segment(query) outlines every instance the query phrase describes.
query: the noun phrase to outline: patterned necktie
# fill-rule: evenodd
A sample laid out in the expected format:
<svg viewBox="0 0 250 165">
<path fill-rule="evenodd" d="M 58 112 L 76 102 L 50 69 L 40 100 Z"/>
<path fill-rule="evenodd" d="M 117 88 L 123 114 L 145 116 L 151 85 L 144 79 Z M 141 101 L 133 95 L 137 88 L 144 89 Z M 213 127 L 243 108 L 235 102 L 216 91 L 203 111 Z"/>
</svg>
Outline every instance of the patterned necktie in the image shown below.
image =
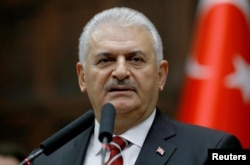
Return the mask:
<svg viewBox="0 0 250 165">
<path fill-rule="evenodd" d="M 120 137 L 116 136 L 112 138 L 114 139 L 113 140 L 108 146 L 109 151 L 110 149 L 110 156 L 106 163 L 104 164 L 107 165 L 123 165 L 123 159 L 121 153 L 122 150 L 128 145 L 128 141 Z"/>
</svg>

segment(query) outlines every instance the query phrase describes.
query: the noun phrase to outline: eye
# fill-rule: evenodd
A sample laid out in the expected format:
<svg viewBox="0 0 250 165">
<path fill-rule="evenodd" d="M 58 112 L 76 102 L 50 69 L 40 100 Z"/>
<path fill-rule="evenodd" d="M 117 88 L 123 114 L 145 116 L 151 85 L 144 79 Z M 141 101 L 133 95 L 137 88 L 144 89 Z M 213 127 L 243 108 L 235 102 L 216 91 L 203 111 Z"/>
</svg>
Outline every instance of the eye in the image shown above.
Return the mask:
<svg viewBox="0 0 250 165">
<path fill-rule="evenodd" d="M 133 56 L 128 59 L 130 62 L 137 63 L 143 62 L 143 58 L 139 56 Z"/>
<path fill-rule="evenodd" d="M 127 54 L 127 61 L 134 65 L 139 65 L 143 63 L 145 63 L 145 54 L 143 52 L 139 51 L 134 51 Z"/>
<path fill-rule="evenodd" d="M 100 59 L 98 63 L 105 63 L 110 62 L 110 59 L 108 58 L 103 58 L 101 59 Z"/>
<path fill-rule="evenodd" d="M 115 60 L 111 57 L 108 57 L 104 56 L 100 58 L 97 60 L 97 65 L 107 65 L 114 61 Z"/>
<path fill-rule="evenodd" d="M 134 57 L 133 56 L 132 61 L 137 62 L 141 61 L 142 60 L 138 57 Z"/>
</svg>

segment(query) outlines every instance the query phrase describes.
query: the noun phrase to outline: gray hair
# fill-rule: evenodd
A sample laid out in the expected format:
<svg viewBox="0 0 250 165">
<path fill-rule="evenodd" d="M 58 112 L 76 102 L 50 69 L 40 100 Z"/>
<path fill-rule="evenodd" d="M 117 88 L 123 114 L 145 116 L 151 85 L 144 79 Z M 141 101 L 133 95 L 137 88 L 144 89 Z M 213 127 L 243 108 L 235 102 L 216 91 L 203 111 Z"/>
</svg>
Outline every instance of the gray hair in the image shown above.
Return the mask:
<svg viewBox="0 0 250 165">
<path fill-rule="evenodd" d="M 129 8 L 123 7 L 116 7 L 106 10 L 105 10 L 97 14 L 88 22 L 84 28 L 79 40 L 79 59 L 84 65 L 86 58 L 87 53 L 88 55 L 89 41 L 89 40 L 91 33 L 101 25 L 105 23 L 110 22 L 115 23 L 120 26 L 140 26 L 144 28 L 150 32 L 152 38 L 154 50 L 157 56 L 157 61 L 160 62 L 163 58 L 163 53 L 162 42 L 159 34 L 157 30 L 153 24 L 146 16 L 139 12 Z"/>
</svg>

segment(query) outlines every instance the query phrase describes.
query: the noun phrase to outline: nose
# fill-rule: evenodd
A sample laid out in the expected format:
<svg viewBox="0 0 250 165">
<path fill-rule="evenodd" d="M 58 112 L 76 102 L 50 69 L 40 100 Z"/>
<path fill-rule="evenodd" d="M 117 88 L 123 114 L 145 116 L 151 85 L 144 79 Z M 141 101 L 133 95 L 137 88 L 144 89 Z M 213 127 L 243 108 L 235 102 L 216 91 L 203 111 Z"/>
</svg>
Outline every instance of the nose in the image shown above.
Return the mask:
<svg viewBox="0 0 250 165">
<path fill-rule="evenodd" d="M 112 73 L 112 77 L 117 79 L 119 80 L 123 80 L 128 78 L 129 76 L 129 72 L 125 57 L 124 56 L 120 56 L 118 57 L 117 58 L 115 68 Z"/>
</svg>

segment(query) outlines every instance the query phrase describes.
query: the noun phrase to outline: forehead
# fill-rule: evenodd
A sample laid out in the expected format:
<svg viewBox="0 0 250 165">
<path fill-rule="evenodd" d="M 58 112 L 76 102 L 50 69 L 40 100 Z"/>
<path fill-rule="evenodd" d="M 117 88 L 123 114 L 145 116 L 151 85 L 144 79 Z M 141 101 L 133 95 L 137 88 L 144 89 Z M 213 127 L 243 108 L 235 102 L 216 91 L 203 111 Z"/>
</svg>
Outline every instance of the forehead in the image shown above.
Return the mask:
<svg viewBox="0 0 250 165">
<path fill-rule="evenodd" d="M 117 25 L 111 24 L 107 24 L 107 23 L 100 26 L 91 33 L 90 38 L 90 51 L 95 51 L 99 49 L 104 49 L 116 51 L 124 51 L 128 50 L 129 51 L 132 49 L 142 49 L 146 51 L 153 49 L 153 45 L 152 38 L 148 30 L 140 26 L 134 26 L 124 27 Z"/>
</svg>

